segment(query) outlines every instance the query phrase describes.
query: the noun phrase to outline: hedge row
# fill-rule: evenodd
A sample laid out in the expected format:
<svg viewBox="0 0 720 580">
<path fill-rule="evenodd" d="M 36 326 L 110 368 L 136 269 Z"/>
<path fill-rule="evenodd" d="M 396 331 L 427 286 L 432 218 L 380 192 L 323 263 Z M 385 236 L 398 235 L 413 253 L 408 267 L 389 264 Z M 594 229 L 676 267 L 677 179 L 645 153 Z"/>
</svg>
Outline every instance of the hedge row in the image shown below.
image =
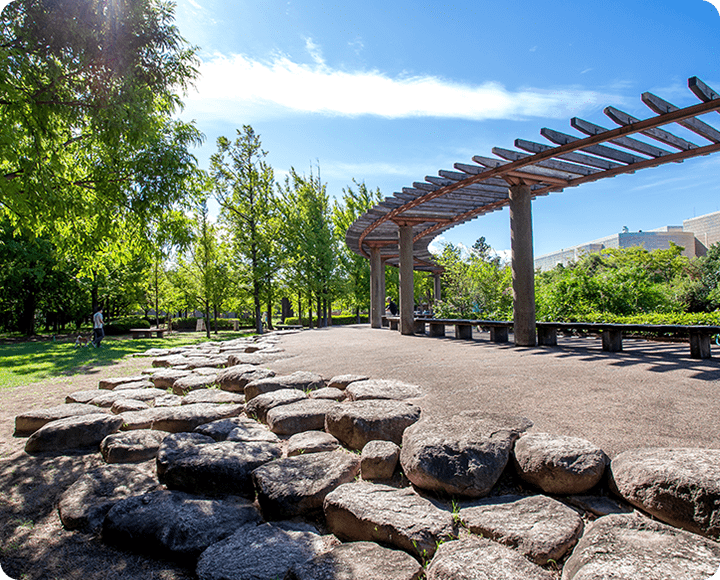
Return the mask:
<svg viewBox="0 0 720 580">
<path fill-rule="evenodd" d="M 354 324 L 358 323 L 358 319 L 355 314 L 351 314 L 347 315 L 332 316 L 332 325 L 338 325 Z M 285 319 L 284 324 L 291 325 L 298 325 L 300 322 L 298 317 L 289 317 Z M 361 315 L 359 319 L 360 323 L 368 323 L 369 319 L 367 315 Z M 303 316 L 302 325 L 308 327 L 309 325 L 309 318 Z M 313 325 L 318 326 L 318 320 L 313 317 Z"/>
<path fill-rule="evenodd" d="M 233 330 L 233 324 L 235 321 L 239 321 L 239 328 L 243 329 L 254 328 L 254 324 L 252 319 L 243 319 L 217 318 L 217 329 L 223 331 Z M 197 326 L 197 322 L 198 318 L 194 317 L 190 317 L 186 318 L 173 318 L 172 321 L 173 329 L 178 330 L 195 330 Z M 215 330 L 215 320 L 211 316 L 210 321 L 210 330 Z"/>
<path fill-rule="evenodd" d="M 104 331 L 106 335 L 117 335 L 128 334 L 132 328 L 150 328 L 151 325 L 149 321 L 143 318 L 137 317 L 125 317 L 114 320 L 110 323 L 104 325 Z"/>
</svg>

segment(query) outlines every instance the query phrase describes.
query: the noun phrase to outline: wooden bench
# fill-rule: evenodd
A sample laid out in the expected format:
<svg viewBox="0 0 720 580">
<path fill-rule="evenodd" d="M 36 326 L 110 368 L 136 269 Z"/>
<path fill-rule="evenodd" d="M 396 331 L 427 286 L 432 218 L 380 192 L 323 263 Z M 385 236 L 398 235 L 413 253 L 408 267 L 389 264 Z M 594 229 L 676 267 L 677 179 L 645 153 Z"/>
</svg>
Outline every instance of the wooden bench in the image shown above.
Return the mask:
<svg viewBox="0 0 720 580">
<path fill-rule="evenodd" d="M 700 326 L 670 325 L 593 323 L 577 322 L 537 322 L 538 345 L 553 346 L 557 344 L 557 330 L 600 333 L 602 337 L 602 350 L 609 352 L 619 352 L 623 350 L 622 345 L 623 333 L 638 333 L 651 335 L 656 337 L 666 335 L 684 337 L 689 337 L 691 358 L 700 359 L 711 358 L 711 337 L 716 334 L 720 334 L 720 326 Z"/>
<path fill-rule="evenodd" d="M 154 332 L 158 338 L 164 338 L 164 333 L 168 330 L 165 328 L 155 328 L 139 329 L 130 329 L 131 334 L 133 339 L 146 338 L 152 338 Z"/>
<path fill-rule="evenodd" d="M 499 343 L 508 342 L 508 331 L 513 325 L 513 321 L 501 321 L 458 319 L 441 319 L 422 316 L 414 319 L 414 333 L 425 333 L 426 324 L 428 328 L 428 335 L 434 337 L 445 336 L 445 326 L 454 326 L 455 332 L 455 338 L 464 339 L 472 339 L 472 331 L 473 327 L 490 328 L 491 340 Z M 391 330 L 399 330 L 400 316 L 387 316 L 386 318 Z"/>
</svg>

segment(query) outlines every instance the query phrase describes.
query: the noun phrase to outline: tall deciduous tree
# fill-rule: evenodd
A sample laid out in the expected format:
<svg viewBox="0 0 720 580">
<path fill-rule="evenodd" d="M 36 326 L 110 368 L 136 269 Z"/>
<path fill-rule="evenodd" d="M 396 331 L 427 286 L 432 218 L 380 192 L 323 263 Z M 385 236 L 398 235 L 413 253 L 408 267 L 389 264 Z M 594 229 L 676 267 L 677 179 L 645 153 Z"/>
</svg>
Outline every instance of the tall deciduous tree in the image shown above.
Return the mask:
<svg viewBox="0 0 720 580">
<path fill-rule="evenodd" d="M 343 190 L 342 200 L 335 202 L 332 215 L 335 235 L 337 239 L 338 253 L 338 263 L 340 271 L 340 285 L 343 293 L 355 311 L 359 323 L 360 308 L 368 308 L 370 300 L 370 272 L 369 261 L 350 250 L 345 241 L 345 234 L 352 223 L 364 213 L 382 200 L 382 195 L 379 189 L 372 191 L 362 182 L 354 181 L 355 189 L 349 186 Z"/>
<path fill-rule="evenodd" d="M 93 259 L 95 249 L 110 232 L 118 217 L 136 225 L 136 233 L 142 235 L 144 225 L 184 195 L 183 183 L 195 164 L 187 148 L 201 139 L 197 129 L 172 117 L 180 104 L 179 94 L 196 75 L 194 51 L 187 47 L 174 25 L 174 4 L 163 0 L 15 0 L 4 9 L 0 17 L 0 150 L 0 210 L 15 224 L 36 234 L 50 233 L 60 248 L 67 246 L 86 263 Z"/>
<path fill-rule="evenodd" d="M 211 175 L 215 182 L 216 196 L 221 208 L 221 217 L 231 231 L 234 248 L 247 270 L 253 300 L 256 330 L 262 333 L 261 300 L 264 293 L 269 294 L 268 281 L 272 281 L 272 257 L 274 240 L 272 217 L 275 210 L 273 170 L 265 160 L 267 153 L 262 150 L 260 138 L 249 124 L 238 130 L 234 143 L 224 136 L 217 139 L 218 152 L 211 156 Z"/>
</svg>

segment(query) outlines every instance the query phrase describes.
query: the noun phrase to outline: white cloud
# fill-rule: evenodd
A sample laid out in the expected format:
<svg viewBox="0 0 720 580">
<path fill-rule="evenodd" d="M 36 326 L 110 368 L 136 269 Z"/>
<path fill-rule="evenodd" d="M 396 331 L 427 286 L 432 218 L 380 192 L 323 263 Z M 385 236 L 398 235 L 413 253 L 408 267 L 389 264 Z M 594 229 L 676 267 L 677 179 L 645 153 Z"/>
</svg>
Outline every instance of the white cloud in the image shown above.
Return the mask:
<svg viewBox="0 0 720 580">
<path fill-rule="evenodd" d="M 326 65 L 319 47 L 308 37 L 305 45 L 315 64 L 298 63 L 281 54 L 267 61 L 254 60 L 244 55 L 214 55 L 202 63 L 196 93 L 189 95 L 186 101 L 190 112 L 223 118 L 229 113 L 234 118 L 259 114 L 285 114 L 289 111 L 341 116 L 355 116 L 370 115 L 391 118 L 428 117 L 477 120 L 534 117 L 564 118 L 595 106 L 622 101 L 619 97 L 575 88 L 551 90 L 530 89 L 508 90 L 499 83 L 487 82 L 477 85 L 449 81 L 432 76 L 391 77 L 379 71 L 347 71 L 334 69 Z"/>
<path fill-rule="evenodd" d="M 195 8 L 199 10 L 203 10 L 202 6 L 193 0 L 187 0 L 189 4 L 190 4 Z"/>
</svg>

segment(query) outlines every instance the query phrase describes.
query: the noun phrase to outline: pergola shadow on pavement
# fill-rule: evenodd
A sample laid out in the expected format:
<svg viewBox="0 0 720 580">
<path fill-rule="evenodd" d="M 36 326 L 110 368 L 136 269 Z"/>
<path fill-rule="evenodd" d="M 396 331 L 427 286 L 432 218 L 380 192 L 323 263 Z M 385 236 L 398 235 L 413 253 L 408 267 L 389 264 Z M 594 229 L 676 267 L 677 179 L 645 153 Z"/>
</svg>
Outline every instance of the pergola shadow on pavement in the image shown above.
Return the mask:
<svg viewBox="0 0 720 580">
<path fill-rule="evenodd" d="M 405 336 L 414 334 L 414 302 L 413 269 L 435 273 L 435 296 L 439 296 L 439 269 L 428 249 L 429 243 L 441 233 L 484 214 L 509 206 L 510 216 L 515 344 L 521 346 L 536 345 L 536 329 L 532 219 L 531 203 L 536 197 L 583 184 L 720 151 L 720 131 L 699 117 L 720 111 L 720 95 L 696 77 L 690 77 L 688 87 L 700 102 L 682 109 L 649 92 L 643 93 L 642 101 L 656 115 L 642 121 L 610 105 L 603 112 L 617 127 L 610 129 L 579 118 L 570 119 L 570 124 L 580 135 L 573 135 L 547 128 L 539 132 L 552 145 L 517 139 L 514 150 L 497 147 L 492 150 L 495 157 L 477 155 L 472 158 L 473 164 L 455 163 L 453 170 L 439 170 L 438 177 L 428 176 L 379 203 L 357 219 L 346 232 L 346 243 L 351 250 L 371 260 L 371 327 L 380 329 L 385 300 L 384 265 L 388 264 L 400 268 L 399 329 Z"/>
<path fill-rule="evenodd" d="M 269 368 L 283 374 L 301 370 L 317 372 L 328 379 L 341 374 L 361 374 L 376 378 L 396 379 L 419 385 L 427 395 L 417 400 L 426 416 L 453 416 L 466 409 L 522 415 L 534 422 L 534 431 L 582 437 L 600 446 L 612 457 L 625 450 L 638 447 L 685 447 L 720 448 L 720 378 L 719 347 L 713 346 L 716 359 L 692 360 L 683 344 L 629 340 L 626 350 L 616 353 L 601 353 L 598 339 L 592 338 L 560 338 L 557 347 L 545 348 L 504 346 L 480 338 L 466 341 L 447 338 L 411 337 L 393 331 L 372 329 L 366 324 L 307 331 L 283 336 L 280 342 L 288 357 L 268 364 Z"/>
</svg>

